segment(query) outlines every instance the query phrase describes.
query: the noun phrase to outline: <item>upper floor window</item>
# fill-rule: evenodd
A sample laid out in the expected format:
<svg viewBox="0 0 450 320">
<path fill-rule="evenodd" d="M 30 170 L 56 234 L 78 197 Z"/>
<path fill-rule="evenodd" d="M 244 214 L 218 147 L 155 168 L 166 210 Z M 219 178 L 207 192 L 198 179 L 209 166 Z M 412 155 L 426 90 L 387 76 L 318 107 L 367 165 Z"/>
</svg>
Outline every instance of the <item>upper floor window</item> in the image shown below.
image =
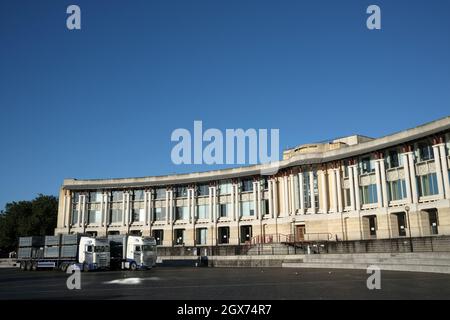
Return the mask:
<svg viewBox="0 0 450 320">
<path fill-rule="evenodd" d="M 251 179 L 241 180 L 241 191 L 244 192 L 249 192 L 253 191 L 253 180 Z"/>
<path fill-rule="evenodd" d="M 389 197 L 390 201 L 400 200 L 406 198 L 407 194 L 406 193 L 406 184 L 404 179 L 398 179 L 400 180 L 389 181 L 388 184 Z"/>
<path fill-rule="evenodd" d="M 372 164 L 372 161 L 370 157 L 363 157 L 360 162 L 361 172 L 363 174 L 370 173 L 375 170 L 375 168 Z"/>
<path fill-rule="evenodd" d="M 205 196 L 209 195 L 209 185 L 207 184 L 200 184 L 202 185 L 198 185 L 197 192 L 198 196 Z"/>
<path fill-rule="evenodd" d="M 123 191 L 112 191 L 111 196 L 111 198 L 112 202 L 116 202 L 124 200 L 123 199 Z"/>
<path fill-rule="evenodd" d="M 245 201 L 241 202 L 241 214 L 243 217 L 250 216 L 254 216 L 254 208 L 253 201 Z"/>
<path fill-rule="evenodd" d="M 166 217 L 165 212 L 165 208 L 163 207 L 159 208 L 154 208 L 154 213 L 153 211 L 154 216 L 154 220 L 157 221 L 165 220 Z"/>
<path fill-rule="evenodd" d="M 209 215 L 209 205 L 198 205 L 197 208 L 197 215 L 199 219 L 208 219 Z"/>
<path fill-rule="evenodd" d="M 188 220 L 189 218 L 188 207 L 186 206 L 179 206 L 181 207 L 176 207 L 176 213 L 175 211 L 176 220 Z"/>
<path fill-rule="evenodd" d="M 268 189 L 269 179 L 267 177 L 263 177 L 262 179 L 263 189 L 266 190 Z"/>
<path fill-rule="evenodd" d="M 96 191 L 92 192 L 89 192 L 89 202 L 101 202 L 102 197 L 102 193 L 101 192 L 97 192 Z"/>
<path fill-rule="evenodd" d="M 388 153 L 387 159 L 386 160 L 388 169 L 393 168 L 401 167 L 403 164 L 402 157 L 397 150 L 390 150 Z"/>
<path fill-rule="evenodd" d="M 140 201 L 144 200 L 144 190 L 134 190 L 132 194 L 132 197 L 133 201 Z"/>
<path fill-rule="evenodd" d="M 219 188 L 220 195 L 222 195 L 231 194 L 232 188 L 232 183 L 230 182 L 221 182 Z"/>
<path fill-rule="evenodd" d="M 418 176 L 417 179 L 419 191 L 419 195 L 422 196 L 427 196 L 434 195 L 438 194 L 438 186 L 436 173 L 429 173 L 429 174 Z"/>
<path fill-rule="evenodd" d="M 427 143 L 419 143 L 418 145 L 419 157 L 419 161 L 425 161 L 429 160 L 434 159 L 434 154 L 433 149 L 431 145 Z"/>
<path fill-rule="evenodd" d="M 177 197 L 187 197 L 187 187 L 185 186 L 179 186 L 174 189 L 175 195 Z"/>
<path fill-rule="evenodd" d="M 158 199 L 164 199 L 166 196 L 166 188 L 158 188 L 156 189 L 155 190 L 155 198 Z"/>
<path fill-rule="evenodd" d="M 371 185 L 363 186 L 360 189 L 361 200 L 363 204 L 372 204 L 377 202 L 378 201 L 377 197 L 377 193 L 376 184 L 369 184 Z"/>
</svg>

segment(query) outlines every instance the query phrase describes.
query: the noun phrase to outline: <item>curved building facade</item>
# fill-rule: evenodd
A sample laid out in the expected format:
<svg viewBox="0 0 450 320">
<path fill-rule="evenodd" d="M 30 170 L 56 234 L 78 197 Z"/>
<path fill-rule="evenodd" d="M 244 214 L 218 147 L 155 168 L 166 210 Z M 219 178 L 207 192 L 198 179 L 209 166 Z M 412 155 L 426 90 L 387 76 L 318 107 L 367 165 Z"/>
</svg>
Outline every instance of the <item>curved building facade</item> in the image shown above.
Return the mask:
<svg viewBox="0 0 450 320">
<path fill-rule="evenodd" d="M 197 173 L 137 178 L 90 180 L 65 179 L 60 191 L 58 218 L 56 233 L 89 233 L 100 235 L 129 233 L 155 236 L 160 246 L 198 246 L 233 245 L 250 242 L 283 241 L 283 239 L 308 240 L 351 240 L 450 235 L 450 187 L 449 183 L 450 153 L 450 116 L 424 125 L 376 139 L 360 136 L 351 136 L 324 143 L 304 145 L 284 151 L 277 173 L 269 176 L 260 174 L 267 167 L 260 165 Z"/>
</svg>

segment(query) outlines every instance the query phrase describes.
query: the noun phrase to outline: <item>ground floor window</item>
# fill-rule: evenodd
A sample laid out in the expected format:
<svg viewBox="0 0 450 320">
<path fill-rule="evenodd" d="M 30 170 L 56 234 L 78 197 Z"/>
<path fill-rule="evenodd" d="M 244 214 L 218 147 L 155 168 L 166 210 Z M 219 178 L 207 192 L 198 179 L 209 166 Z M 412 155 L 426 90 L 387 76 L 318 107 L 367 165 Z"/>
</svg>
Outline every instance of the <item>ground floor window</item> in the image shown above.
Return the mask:
<svg viewBox="0 0 450 320">
<path fill-rule="evenodd" d="M 184 245 L 185 233 L 185 229 L 175 229 L 174 232 L 174 241 L 176 245 Z"/>
<path fill-rule="evenodd" d="M 218 230 L 218 240 L 219 244 L 228 244 L 229 242 L 230 232 L 230 228 L 228 227 L 219 227 Z"/>
<path fill-rule="evenodd" d="M 155 238 L 156 242 L 157 245 L 161 245 L 163 244 L 164 234 L 164 230 L 153 230 L 152 233 L 153 237 Z"/>
<path fill-rule="evenodd" d="M 242 202 L 241 203 L 241 214 L 243 217 L 254 216 L 254 208 L 253 201 L 244 201 Z"/>
<path fill-rule="evenodd" d="M 199 219 L 208 219 L 209 215 L 209 205 L 198 205 L 197 208 L 197 214 Z"/>
<path fill-rule="evenodd" d="M 164 207 L 160 207 L 158 208 L 154 208 L 153 217 L 154 219 L 152 220 L 157 221 L 161 221 L 165 220 L 166 217 L 165 212 L 166 211 Z"/>
<path fill-rule="evenodd" d="M 101 223 L 101 211 L 93 209 L 89 209 L 91 210 L 88 210 L 88 223 L 93 223 L 97 224 Z"/>
<path fill-rule="evenodd" d="M 242 243 L 246 243 L 251 241 L 252 237 L 252 226 L 241 226 L 240 229 L 240 242 Z"/>
<path fill-rule="evenodd" d="M 201 245 L 206 245 L 207 241 L 207 228 L 199 228 L 197 229 L 196 230 L 196 244 Z"/>
<path fill-rule="evenodd" d="M 122 221 L 122 209 L 114 208 L 113 207 L 110 211 L 110 222 L 113 223 L 118 223 Z"/>
<path fill-rule="evenodd" d="M 378 201 L 377 197 L 377 193 L 376 184 L 372 184 L 365 186 L 361 186 L 360 191 L 361 200 L 363 204 L 372 204 L 377 202 Z"/>
<path fill-rule="evenodd" d="M 434 195 L 438 194 L 438 189 L 437 178 L 436 173 L 431 173 L 417 177 L 417 182 L 419 190 L 419 195 L 422 196 L 427 196 Z"/>
<path fill-rule="evenodd" d="M 182 206 L 180 207 L 176 207 L 176 216 L 175 214 L 176 220 L 188 220 L 189 218 L 188 207 L 186 206 Z"/>
<path fill-rule="evenodd" d="M 389 197 L 390 201 L 400 200 L 406 198 L 406 184 L 404 179 L 399 179 L 401 180 L 389 181 L 388 183 L 388 187 Z"/>
</svg>

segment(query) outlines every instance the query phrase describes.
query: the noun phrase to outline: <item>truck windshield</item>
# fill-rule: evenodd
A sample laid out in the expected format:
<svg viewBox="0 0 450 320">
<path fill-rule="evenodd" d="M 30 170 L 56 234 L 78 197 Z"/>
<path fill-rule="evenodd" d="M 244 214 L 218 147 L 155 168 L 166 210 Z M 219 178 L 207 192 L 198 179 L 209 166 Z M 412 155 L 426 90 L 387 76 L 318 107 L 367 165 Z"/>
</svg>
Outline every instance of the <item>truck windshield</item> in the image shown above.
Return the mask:
<svg viewBox="0 0 450 320">
<path fill-rule="evenodd" d="M 143 251 L 152 251 L 154 250 L 154 246 L 150 245 L 143 245 L 142 248 Z"/>
<path fill-rule="evenodd" d="M 94 252 L 108 252 L 109 250 L 109 246 L 95 246 L 94 248 Z"/>
</svg>

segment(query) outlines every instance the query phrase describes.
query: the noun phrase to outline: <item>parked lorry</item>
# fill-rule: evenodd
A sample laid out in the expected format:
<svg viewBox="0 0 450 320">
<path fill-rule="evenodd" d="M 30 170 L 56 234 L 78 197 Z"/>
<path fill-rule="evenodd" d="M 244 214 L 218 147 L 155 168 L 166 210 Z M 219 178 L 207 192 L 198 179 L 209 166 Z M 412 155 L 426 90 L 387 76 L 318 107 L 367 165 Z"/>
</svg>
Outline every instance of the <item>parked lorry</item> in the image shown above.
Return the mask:
<svg viewBox="0 0 450 320">
<path fill-rule="evenodd" d="M 98 238 L 86 236 L 79 234 L 66 234 L 68 235 L 20 237 L 17 258 L 17 262 L 22 270 L 53 269 L 58 269 L 66 271 L 69 266 L 75 266 L 84 271 L 100 269 L 109 269 L 110 265 L 110 253 L 109 242 L 107 238 Z"/>
<path fill-rule="evenodd" d="M 111 266 L 114 268 L 134 270 L 141 269 L 149 269 L 156 265 L 156 240 L 152 237 L 147 237 L 128 235 L 109 235 L 108 238 L 111 250 Z"/>
</svg>

